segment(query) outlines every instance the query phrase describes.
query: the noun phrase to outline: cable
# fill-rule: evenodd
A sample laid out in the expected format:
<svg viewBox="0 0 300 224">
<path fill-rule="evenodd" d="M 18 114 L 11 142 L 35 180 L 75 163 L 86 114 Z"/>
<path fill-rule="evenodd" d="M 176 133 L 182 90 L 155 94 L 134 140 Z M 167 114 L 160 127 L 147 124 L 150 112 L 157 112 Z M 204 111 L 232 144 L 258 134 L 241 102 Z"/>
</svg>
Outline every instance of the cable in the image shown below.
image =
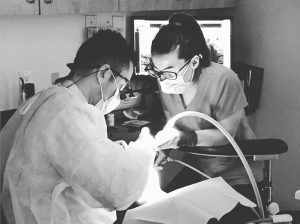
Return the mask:
<svg viewBox="0 0 300 224">
<path fill-rule="evenodd" d="M 73 85 L 80 81 L 84 78 L 85 78 L 90 75 L 96 73 L 100 71 L 106 71 L 104 70 L 99 70 L 95 71 L 85 74 L 77 80 L 71 84 L 65 87 L 68 88 Z"/>
<path fill-rule="evenodd" d="M 167 158 L 167 162 L 176 162 L 191 169 L 201 175 L 207 178 L 207 179 L 211 179 L 211 177 L 200 171 L 192 166 L 190 166 L 190 165 L 183 162 L 179 160 L 173 159 L 169 157 Z"/>
</svg>

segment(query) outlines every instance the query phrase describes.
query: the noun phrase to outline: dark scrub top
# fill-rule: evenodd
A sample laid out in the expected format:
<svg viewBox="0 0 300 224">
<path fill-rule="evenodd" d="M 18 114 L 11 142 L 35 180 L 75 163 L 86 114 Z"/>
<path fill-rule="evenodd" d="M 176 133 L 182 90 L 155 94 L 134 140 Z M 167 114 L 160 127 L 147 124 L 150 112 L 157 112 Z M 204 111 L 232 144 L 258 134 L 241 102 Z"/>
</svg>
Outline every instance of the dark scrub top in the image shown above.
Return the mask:
<svg viewBox="0 0 300 224">
<path fill-rule="evenodd" d="M 183 111 L 197 111 L 208 115 L 218 121 L 225 119 L 237 112 L 243 109 L 247 106 L 247 102 L 240 81 L 235 73 L 231 70 L 222 65 L 213 62 L 209 67 L 203 69 L 198 81 L 196 93 L 189 105 L 185 106 L 182 101 L 180 95 L 176 94 L 166 94 L 161 91 L 161 98 L 163 107 L 166 113 L 167 119 Z M 186 155 L 184 160 L 189 163 L 194 165 L 200 170 L 212 177 L 221 176 L 231 185 L 244 184 L 249 184 L 250 181 L 244 168 L 239 158 L 222 157 Z M 196 130 L 211 129 L 216 128 L 210 123 L 203 119 L 195 117 L 185 117 L 180 119 L 176 122 L 176 126 L 180 129 L 185 130 Z M 238 127 L 235 139 L 253 139 L 255 137 L 249 125 L 245 116 L 244 116 Z M 263 178 L 263 162 L 255 162 L 247 160 L 248 161 L 256 180 L 260 182 Z"/>
</svg>

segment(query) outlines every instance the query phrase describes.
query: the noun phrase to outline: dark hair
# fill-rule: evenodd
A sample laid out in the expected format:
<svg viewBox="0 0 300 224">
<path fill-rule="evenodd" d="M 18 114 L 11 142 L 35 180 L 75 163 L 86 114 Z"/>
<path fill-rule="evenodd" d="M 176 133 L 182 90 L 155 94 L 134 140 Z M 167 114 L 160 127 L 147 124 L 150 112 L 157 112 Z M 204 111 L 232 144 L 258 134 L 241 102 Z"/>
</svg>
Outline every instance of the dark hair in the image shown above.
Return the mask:
<svg viewBox="0 0 300 224">
<path fill-rule="evenodd" d="M 210 52 L 201 29 L 195 18 L 188 14 L 179 13 L 172 15 L 169 19 L 169 24 L 162 26 L 152 42 L 151 51 L 151 55 L 158 54 L 165 54 L 175 50 L 179 45 L 178 57 L 187 60 L 193 57 L 193 56 L 201 54 L 202 60 L 200 57 L 200 66 L 196 69 L 201 72 L 202 67 L 208 67 L 211 63 Z"/>
<path fill-rule="evenodd" d="M 107 29 L 100 29 L 97 33 L 87 40 L 82 44 L 77 52 L 74 62 L 67 65 L 71 70 L 69 76 L 72 76 L 74 69 L 83 69 L 96 68 L 100 67 L 105 64 L 109 64 L 111 68 L 119 74 L 124 68 L 128 68 L 130 61 L 135 65 L 137 60 L 135 53 L 129 45 L 124 37 L 118 32 L 113 30 Z"/>
</svg>

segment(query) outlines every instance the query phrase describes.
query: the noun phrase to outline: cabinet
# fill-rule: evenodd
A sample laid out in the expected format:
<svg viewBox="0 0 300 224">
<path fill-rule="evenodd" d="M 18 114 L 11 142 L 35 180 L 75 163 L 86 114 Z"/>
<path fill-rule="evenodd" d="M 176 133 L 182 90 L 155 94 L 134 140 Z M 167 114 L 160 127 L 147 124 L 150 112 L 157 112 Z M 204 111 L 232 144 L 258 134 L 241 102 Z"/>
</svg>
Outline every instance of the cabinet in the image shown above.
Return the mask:
<svg viewBox="0 0 300 224">
<path fill-rule="evenodd" d="M 0 16 L 7 15 L 36 15 L 40 14 L 44 15 L 53 14 L 72 14 L 77 13 L 86 14 L 104 12 L 115 12 L 119 11 L 123 12 L 136 11 L 145 11 L 168 10 L 202 9 L 207 8 L 218 8 L 235 7 L 235 0 L 0 0 Z"/>
<path fill-rule="evenodd" d="M 125 11 L 123 12 L 130 11 L 145 11 L 164 10 L 178 10 L 183 9 L 183 1 L 181 0 L 119 0 L 119 7 L 120 11 Z"/>
<path fill-rule="evenodd" d="M 118 11 L 119 7 L 118 6 L 118 0 L 0 0 L 0 16 L 7 15 L 36 15 L 40 14 L 44 15 L 53 14 L 69 14 L 80 13 L 84 14 L 102 12 L 109 12 Z"/>
<path fill-rule="evenodd" d="M 38 15 L 39 11 L 39 4 L 38 0 L 27 1 L 27 0 L 16 1 L 10 0 L 0 0 L 0 16 L 7 15 Z"/>
<path fill-rule="evenodd" d="M 107 13 L 96 13 L 92 15 L 86 15 L 85 17 L 86 25 L 85 23 L 86 31 L 86 38 L 89 38 L 95 34 L 101 28 L 108 28 L 116 30 L 121 33 L 125 38 L 126 34 L 126 18 L 124 14 L 116 12 L 111 12 Z"/>
<path fill-rule="evenodd" d="M 119 0 L 119 10 L 122 11 L 143 11 L 166 10 L 177 10 L 194 9 L 217 8 L 221 8 L 234 7 L 235 5 L 235 0 Z"/>
<path fill-rule="evenodd" d="M 107 12 L 118 11 L 118 0 L 54 0 L 50 3 L 47 3 L 47 0 L 40 0 L 41 6 L 41 13 L 42 15 L 53 14 L 70 14 L 79 13 L 84 14 L 102 12 Z"/>
<path fill-rule="evenodd" d="M 183 9 L 196 9 L 213 8 L 221 8 L 234 7 L 235 5 L 235 0 L 182 0 L 184 1 L 183 5 Z"/>
</svg>

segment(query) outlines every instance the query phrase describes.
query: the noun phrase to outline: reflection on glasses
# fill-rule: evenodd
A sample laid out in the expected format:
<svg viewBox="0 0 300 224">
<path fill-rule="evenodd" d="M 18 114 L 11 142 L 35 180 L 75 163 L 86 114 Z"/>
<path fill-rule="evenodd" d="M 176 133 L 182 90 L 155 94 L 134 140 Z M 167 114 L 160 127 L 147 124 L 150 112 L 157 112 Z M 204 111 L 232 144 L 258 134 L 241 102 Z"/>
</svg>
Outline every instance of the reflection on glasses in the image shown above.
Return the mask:
<svg viewBox="0 0 300 224">
<path fill-rule="evenodd" d="M 188 60 L 178 69 L 178 71 L 177 72 L 167 71 L 162 71 L 157 69 L 154 65 L 152 61 L 145 67 L 145 71 L 148 72 L 149 75 L 153 77 L 161 80 L 162 81 L 166 79 L 172 80 L 176 80 L 179 72 L 190 62 L 192 58 Z"/>
</svg>

